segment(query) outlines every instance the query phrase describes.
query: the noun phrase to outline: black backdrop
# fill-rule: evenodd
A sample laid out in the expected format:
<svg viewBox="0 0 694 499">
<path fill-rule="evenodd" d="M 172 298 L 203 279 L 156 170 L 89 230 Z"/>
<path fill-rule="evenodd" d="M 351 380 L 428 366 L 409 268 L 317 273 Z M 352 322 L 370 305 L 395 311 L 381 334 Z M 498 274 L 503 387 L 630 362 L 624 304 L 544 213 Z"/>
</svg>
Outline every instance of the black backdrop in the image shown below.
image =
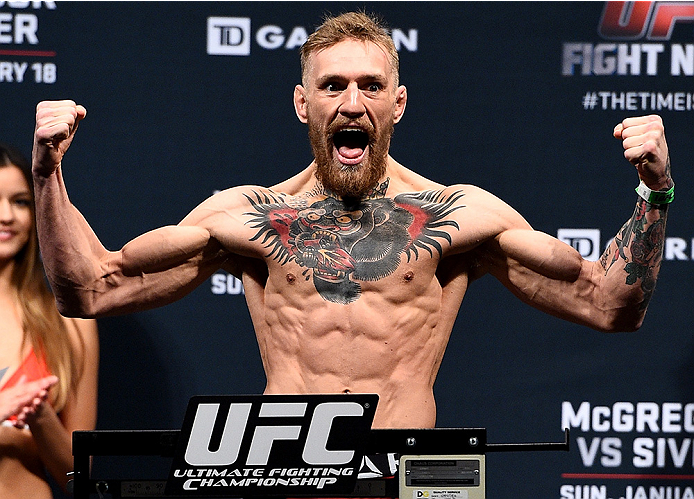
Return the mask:
<svg viewBox="0 0 694 499">
<path fill-rule="evenodd" d="M 72 98 L 89 110 L 64 164 L 69 193 L 109 249 L 115 249 L 144 231 L 176 222 L 213 191 L 244 183 L 273 185 L 303 168 L 311 159 L 305 127 L 296 120 L 290 96 L 299 79 L 298 44 L 325 14 L 363 7 L 384 17 L 400 36 L 401 80 L 410 93 L 407 110 L 393 137 L 392 154 L 397 161 L 441 183 L 474 183 L 494 193 L 519 210 L 535 228 L 556 235 L 563 229 L 583 229 L 572 240 L 583 253 L 605 245 L 633 211 L 637 178 L 611 131 L 626 116 L 659 113 L 664 118 L 678 192 L 667 230 L 666 260 L 645 324 L 638 333 L 606 335 L 547 316 L 522 304 L 490 277 L 473 284 L 460 311 L 436 385 L 439 427 L 486 426 L 490 442 L 557 441 L 565 423 L 572 427 L 571 453 L 492 454 L 487 458 L 487 497 L 636 498 L 659 492 L 691 498 L 694 475 L 694 394 L 691 316 L 693 261 L 691 116 L 694 109 L 694 2 L 680 2 L 680 17 L 668 17 L 667 2 L 652 3 L 642 19 L 634 14 L 626 27 L 602 17 L 607 8 L 621 9 L 621 2 L 308 3 L 220 2 L 0 2 L 0 137 L 30 154 L 35 106 L 42 99 Z M 179 428 L 189 397 L 199 394 L 247 394 L 263 392 L 264 379 L 254 335 L 239 284 L 221 272 L 181 301 L 160 309 L 99 320 L 102 346 L 98 427 L 102 429 Z M 93 473 L 107 475 L 133 464 L 96 460 Z M 247 42 L 249 55 L 208 54 L 208 34 L 220 50 L 237 51 Z M 136 465 L 138 476 L 161 475 L 158 462 Z M 659 38 L 647 28 L 671 25 L 672 31 Z M 208 17 L 222 17 L 208 29 Z M 219 25 L 228 26 L 224 40 Z"/>
</svg>

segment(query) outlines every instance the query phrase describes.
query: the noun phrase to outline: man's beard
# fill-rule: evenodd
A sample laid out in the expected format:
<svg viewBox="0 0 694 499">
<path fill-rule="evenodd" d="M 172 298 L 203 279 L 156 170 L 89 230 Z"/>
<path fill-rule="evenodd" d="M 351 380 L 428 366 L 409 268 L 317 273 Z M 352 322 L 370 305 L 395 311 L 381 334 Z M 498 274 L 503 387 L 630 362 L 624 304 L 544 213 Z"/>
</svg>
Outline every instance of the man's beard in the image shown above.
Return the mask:
<svg viewBox="0 0 694 499">
<path fill-rule="evenodd" d="M 392 120 L 377 134 L 373 126 L 365 119 L 356 121 L 344 119 L 339 119 L 330 124 L 327 129 L 309 119 L 309 137 L 316 164 L 316 177 L 323 186 L 331 192 L 343 198 L 361 198 L 379 183 L 385 175 L 390 141 L 395 124 Z M 342 128 L 355 124 L 368 133 L 368 151 L 364 161 L 354 165 L 344 165 L 333 156 L 334 140 L 335 133 Z"/>
</svg>

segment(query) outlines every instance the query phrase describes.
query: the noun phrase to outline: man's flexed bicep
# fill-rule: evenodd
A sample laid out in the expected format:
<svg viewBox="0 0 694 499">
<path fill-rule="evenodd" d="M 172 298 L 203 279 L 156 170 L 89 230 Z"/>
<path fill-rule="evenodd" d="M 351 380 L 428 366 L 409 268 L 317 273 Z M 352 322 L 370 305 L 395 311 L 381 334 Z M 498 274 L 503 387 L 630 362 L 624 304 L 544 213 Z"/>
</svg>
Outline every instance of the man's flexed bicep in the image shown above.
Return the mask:
<svg viewBox="0 0 694 499">
<path fill-rule="evenodd" d="M 600 311 L 602 307 L 592 295 L 595 285 L 591 262 L 585 261 L 575 249 L 547 234 L 537 231 L 514 209 L 493 195 L 477 189 L 470 192 L 467 205 L 470 210 L 469 219 L 474 220 L 473 241 L 479 240 L 480 244 L 473 249 L 474 276 L 478 277 L 487 273 L 492 274 L 515 295 L 527 304 L 552 315 L 603 330 L 603 324 L 609 322 Z"/>
<path fill-rule="evenodd" d="M 547 234 L 528 228 L 512 228 L 503 231 L 480 248 L 480 259 L 487 271 L 493 275 L 518 297 L 527 304 L 552 315 L 598 329 L 604 329 L 603 325 L 610 320 L 602 314 L 602 305 L 598 303 L 593 294 L 596 284 L 591 267 L 593 262 L 586 262 L 575 249 L 563 242 Z"/>
<path fill-rule="evenodd" d="M 52 181 L 39 182 L 36 191 L 37 223 L 44 266 L 60 311 L 64 316 L 93 317 L 132 312 L 163 305 L 182 297 L 207 278 L 224 262 L 226 255 L 205 229 L 198 227 L 173 226 L 157 229 L 135 238 L 118 251 L 106 250 L 78 210 L 67 201 L 61 201 L 63 195 L 53 193 L 54 188 L 45 187 Z"/>
<path fill-rule="evenodd" d="M 490 272 L 517 296 L 527 303 L 552 315 L 602 331 L 632 331 L 639 328 L 645 315 L 645 306 L 650 296 L 649 282 L 655 283 L 655 276 L 639 275 L 647 266 L 631 269 L 635 264 L 632 259 L 618 256 L 631 253 L 620 241 L 615 242 L 608 248 L 599 262 L 585 261 L 574 248 L 551 236 L 537 231 L 522 229 L 512 229 L 503 232 L 495 240 L 488 243 L 484 248 Z M 631 225 L 627 224 L 621 233 L 626 233 Z"/>
</svg>

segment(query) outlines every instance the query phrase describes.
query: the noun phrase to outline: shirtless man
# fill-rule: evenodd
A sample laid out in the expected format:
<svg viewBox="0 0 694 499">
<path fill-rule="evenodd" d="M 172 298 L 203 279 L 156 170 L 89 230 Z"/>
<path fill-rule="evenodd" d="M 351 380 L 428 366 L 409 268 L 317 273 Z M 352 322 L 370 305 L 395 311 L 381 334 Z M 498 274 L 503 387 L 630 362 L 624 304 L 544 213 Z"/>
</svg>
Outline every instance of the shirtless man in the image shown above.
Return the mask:
<svg viewBox="0 0 694 499">
<path fill-rule="evenodd" d="M 63 157 L 86 110 L 72 101 L 44 102 L 38 105 L 33 158 L 39 235 L 45 265 L 62 313 L 73 316 L 94 317 L 135 311 L 170 303 L 187 293 L 222 267 L 242 279 L 267 378 L 266 394 L 377 392 L 380 398 L 373 427 L 403 428 L 434 427 L 436 415 L 433 386 L 460 304 L 471 281 L 491 273 L 524 302 L 556 316 L 603 331 L 634 331 L 641 325 L 660 267 L 667 207 L 673 187 L 662 120 L 656 116 L 624 119 L 613 131 L 647 189 L 637 200 L 636 210 L 598 262 L 585 261 L 573 248 L 548 235 L 536 231 L 512 208 L 486 191 L 470 185 L 442 186 L 405 168 L 388 154 L 393 126 L 403 117 L 407 99 L 406 87 L 398 85 L 398 55 L 388 33 L 364 15 L 351 13 L 327 20 L 302 48 L 302 84 L 295 87 L 294 104 L 299 121 L 307 124 L 315 159 L 306 169 L 274 187 L 242 186 L 219 192 L 196 207 L 178 225 L 160 228 L 134 239 L 118 251 L 106 250 L 67 196 L 61 173 Z"/>
</svg>

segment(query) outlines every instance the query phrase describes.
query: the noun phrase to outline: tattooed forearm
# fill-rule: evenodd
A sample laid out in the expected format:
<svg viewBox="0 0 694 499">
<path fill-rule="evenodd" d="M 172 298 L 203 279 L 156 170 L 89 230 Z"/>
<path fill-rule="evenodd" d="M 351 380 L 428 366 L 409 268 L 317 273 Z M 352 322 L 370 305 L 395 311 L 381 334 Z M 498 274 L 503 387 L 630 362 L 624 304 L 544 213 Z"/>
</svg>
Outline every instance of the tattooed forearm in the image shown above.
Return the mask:
<svg viewBox="0 0 694 499">
<path fill-rule="evenodd" d="M 630 286 L 639 283 L 643 294 L 642 309 L 646 308 L 652 295 L 662 260 L 667 209 L 667 205 L 652 205 L 643 200 L 639 199 L 632 217 L 622 228 L 615 238 L 614 244 L 607 248 L 601 257 L 600 262 L 606 274 L 619 260 L 625 263 L 623 268 L 626 273 L 625 283 Z"/>
</svg>

